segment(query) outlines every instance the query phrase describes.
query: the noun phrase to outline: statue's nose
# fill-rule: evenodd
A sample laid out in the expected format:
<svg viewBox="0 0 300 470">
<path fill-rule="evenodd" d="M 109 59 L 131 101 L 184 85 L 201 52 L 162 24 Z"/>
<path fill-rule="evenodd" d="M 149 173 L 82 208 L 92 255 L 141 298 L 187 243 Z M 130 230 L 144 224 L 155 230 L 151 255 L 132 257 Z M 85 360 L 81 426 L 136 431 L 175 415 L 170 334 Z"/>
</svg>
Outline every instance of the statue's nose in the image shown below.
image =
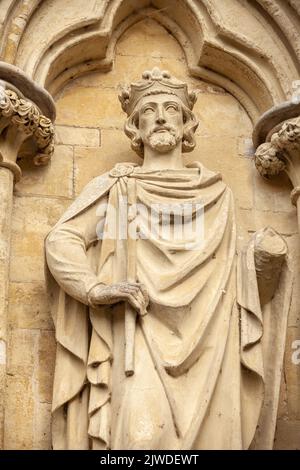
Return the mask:
<svg viewBox="0 0 300 470">
<path fill-rule="evenodd" d="M 159 124 L 165 124 L 166 122 L 166 121 L 163 108 L 159 107 L 157 108 L 156 119 L 156 123 Z"/>
</svg>

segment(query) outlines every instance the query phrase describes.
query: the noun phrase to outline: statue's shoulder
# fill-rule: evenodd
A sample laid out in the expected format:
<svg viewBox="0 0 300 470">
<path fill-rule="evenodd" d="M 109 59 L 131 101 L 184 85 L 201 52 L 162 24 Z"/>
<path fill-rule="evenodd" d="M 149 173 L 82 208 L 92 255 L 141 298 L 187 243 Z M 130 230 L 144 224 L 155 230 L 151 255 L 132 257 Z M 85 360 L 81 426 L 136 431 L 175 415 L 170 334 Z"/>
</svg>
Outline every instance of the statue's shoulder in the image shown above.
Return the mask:
<svg viewBox="0 0 300 470">
<path fill-rule="evenodd" d="M 198 168 L 201 176 L 201 185 L 204 186 L 208 186 L 216 182 L 222 181 L 224 185 L 225 184 L 222 180 L 222 176 L 220 172 L 215 172 L 205 167 L 202 163 L 198 161 L 195 161 L 187 165 L 187 167 L 192 168 Z"/>
<path fill-rule="evenodd" d="M 116 179 L 110 176 L 110 172 L 107 172 L 102 175 L 96 177 L 89 182 L 84 188 L 80 194 L 71 205 L 63 215 L 60 219 L 56 225 L 63 223 L 71 219 L 86 209 L 107 193 L 114 184 Z"/>
<path fill-rule="evenodd" d="M 129 162 L 121 162 L 123 163 L 118 163 L 108 172 L 93 179 L 85 186 L 83 190 L 63 215 L 56 225 L 66 222 L 85 210 L 107 193 L 115 183 L 118 177 L 126 175 L 131 173 L 136 165 L 138 164 Z"/>
</svg>

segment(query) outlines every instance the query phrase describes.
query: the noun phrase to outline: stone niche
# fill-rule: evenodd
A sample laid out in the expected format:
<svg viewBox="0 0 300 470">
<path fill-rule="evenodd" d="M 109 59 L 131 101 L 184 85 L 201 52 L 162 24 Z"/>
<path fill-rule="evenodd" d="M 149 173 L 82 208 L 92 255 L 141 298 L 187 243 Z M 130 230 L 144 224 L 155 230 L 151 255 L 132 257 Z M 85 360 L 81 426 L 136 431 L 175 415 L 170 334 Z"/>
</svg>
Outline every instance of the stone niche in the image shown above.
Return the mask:
<svg viewBox="0 0 300 470">
<path fill-rule="evenodd" d="M 235 198 L 239 231 L 239 241 L 241 245 L 259 228 L 270 225 L 286 238 L 294 264 L 295 276 L 294 292 L 289 318 L 284 370 L 282 382 L 275 447 L 279 449 L 299 449 L 300 435 L 300 368 L 292 362 L 292 342 L 299 337 L 299 318 L 300 300 L 298 295 L 300 274 L 299 241 L 296 210 L 290 203 L 290 182 L 281 176 L 269 182 L 263 180 L 253 167 L 252 124 L 244 109 L 232 95 L 218 86 L 190 77 L 187 68 L 185 56 L 179 44 L 169 32 L 149 17 L 133 25 L 120 37 L 116 45 L 114 64 L 111 71 L 89 73 L 71 81 L 54 96 L 57 109 L 55 151 L 49 166 L 36 169 L 28 160 L 19 161 L 24 176 L 15 186 L 15 192 L 12 221 L 11 256 L 9 279 L 8 358 L 5 402 L 4 449 L 51 449 L 51 399 L 55 352 L 54 328 L 52 323 L 44 281 L 43 242 L 45 235 L 72 201 L 92 178 L 112 168 L 117 162 L 138 161 L 123 130 L 125 117 L 118 100 L 119 85 L 140 77 L 143 71 L 157 66 L 184 80 L 197 91 L 198 99 L 194 109 L 200 123 L 197 132 L 197 148 L 185 157 L 187 161 L 199 160 L 209 169 L 221 171 L 225 181 L 232 188 Z"/>
</svg>

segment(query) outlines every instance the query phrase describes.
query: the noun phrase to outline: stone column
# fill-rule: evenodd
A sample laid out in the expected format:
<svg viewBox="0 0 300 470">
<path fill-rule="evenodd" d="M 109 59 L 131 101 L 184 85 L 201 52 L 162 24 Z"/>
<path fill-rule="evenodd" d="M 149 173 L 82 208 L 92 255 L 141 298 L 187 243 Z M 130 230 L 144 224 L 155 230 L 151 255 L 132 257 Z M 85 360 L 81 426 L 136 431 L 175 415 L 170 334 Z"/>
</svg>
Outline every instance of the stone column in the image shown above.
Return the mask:
<svg viewBox="0 0 300 470">
<path fill-rule="evenodd" d="M 18 157 L 33 158 L 35 165 L 46 165 L 50 159 L 54 149 L 53 139 L 54 135 L 53 122 L 55 118 L 55 107 L 52 99 L 46 91 L 38 86 L 19 69 L 6 63 L 0 62 L 0 449 L 3 444 L 4 404 L 6 368 L 8 292 L 11 227 L 11 220 L 13 201 L 13 190 L 14 182 L 21 179 L 21 170 L 18 164 Z"/>
<path fill-rule="evenodd" d="M 300 103 L 292 102 L 286 102 L 271 109 L 263 115 L 254 128 L 253 137 L 253 142 L 256 149 L 255 156 L 255 164 L 258 171 L 263 177 L 268 178 L 277 175 L 282 171 L 286 172 L 293 186 L 291 194 L 291 201 L 297 208 L 299 232 L 300 234 L 300 135 Z"/>
<path fill-rule="evenodd" d="M 253 133 L 253 142 L 256 149 L 255 156 L 255 164 L 258 171 L 264 178 L 269 179 L 285 171 L 293 187 L 291 194 L 291 203 L 297 207 L 298 231 L 300 235 L 300 101 L 299 97 L 294 97 L 292 101 L 283 103 L 272 108 L 263 115 L 256 124 Z M 270 429 L 275 428 L 275 424 L 289 422 L 289 426 L 282 429 L 297 429 L 298 423 L 297 419 L 293 413 L 293 404 L 297 399 L 294 395 L 294 388 L 295 380 L 290 377 L 297 377 L 297 365 L 292 362 L 293 346 L 293 340 L 298 338 L 298 325 L 299 297 L 297 290 L 299 279 L 293 279 L 293 292 L 289 309 L 289 316 L 282 320 L 282 313 L 280 309 L 272 311 L 272 319 L 268 319 L 273 325 L 280 324 L 281 332 L 286 330 L 287 334 L 273 339 L 276 343 L 276 354 L 272 359 L 273 363 L 283 364 L 284 368 L 281 401 L 281 416 L 277 416 L 277 406 L 272 409 L 269 403 L 278 403 L 279 395 L 270 388 L 265 396 L 265 411 L 270 417 Z M 289 260 L 288 267 L 293 270 L 293 277 L 299 275 L 299 263 L 297 253 L 297 243 L 293 252 L 293 243 L 291 239 L 289 245 L 293 254 L 293 269 Z M 272 372 L 266 368 L 265 380 L 268 381 Z M 268 305 L 262 315 L 267 318 L 270 311 Z M 268 428 L 259 430 L 265 433 L 268 440 Z M 283 418 L 283 414 L 289 417 L 288 421 Z M 286 351 L 285 362 L 283 356 Z M 281 370 L 281 365 L 277 370 Z M 280 294 L 284 296 L 285 292 Z M 284 399 L 286 393 L 286 402 Z"/>
</svg>

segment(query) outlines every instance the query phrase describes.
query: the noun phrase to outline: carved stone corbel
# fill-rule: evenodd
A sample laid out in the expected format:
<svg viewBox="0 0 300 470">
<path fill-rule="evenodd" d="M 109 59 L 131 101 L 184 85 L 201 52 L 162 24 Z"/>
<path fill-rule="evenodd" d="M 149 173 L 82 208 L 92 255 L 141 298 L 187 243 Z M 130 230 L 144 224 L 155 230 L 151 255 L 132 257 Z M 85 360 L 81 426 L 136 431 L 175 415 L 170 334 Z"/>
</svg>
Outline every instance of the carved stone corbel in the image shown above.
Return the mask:
<svg viewBox="0 0 300 470">
<path fill-rule="evenodd" d="M 262 176 L 269 179 L 283 171 L 287 174 L 293 186 L 291 194 L 291 202 L 297 207 L 298 217 L 298 223 L 300 228 L 300 202 L 299 198 L 300 192 L 300 103 L 287 102 L 275 107 L 263 115 L 254 128 L 253 137 L 254 145 L 256 149 L 255 156 L 255 164 L 258 171 Z"/>
<path fill-rule="evenodd" d="M 18 164 L 18 157 L 32 158 L 36 165 L 46 165 L 50 159 L 54 149 L 54 133 L 53 122 L 55 118 L 55 105 L 47 91 L 38 86 L 19 69 L 9 64 L 0 62 L 0 421 L 4 421 L 4 395 L 6 370 L 8 282 L 11 230 L 11 220 L 13 200 L 13 183 L 21 179 L 21 170 Z M 3 436 L 3 423 L 0 422 L 0 448 L 2 448 Z"/>
<path fill-rule="evenodd" d="M 32 157 L 35 165 L 44 165 L 48 163 L 54 151 L 54 128 L 51 119 L 43 114 L 37 105 L 33 103 L 30 99 L 24 96 L 21 90 L 17 89 L 14 85 L 5 81 L 1 80 L 1 65 L 0 68 L 0 166 L 8 168 L 13 172 L 16 181 L 20 180 L 21 172 L 19 165 L 17 163 L 17 158 L 25 155 Z"/>
</svg>

